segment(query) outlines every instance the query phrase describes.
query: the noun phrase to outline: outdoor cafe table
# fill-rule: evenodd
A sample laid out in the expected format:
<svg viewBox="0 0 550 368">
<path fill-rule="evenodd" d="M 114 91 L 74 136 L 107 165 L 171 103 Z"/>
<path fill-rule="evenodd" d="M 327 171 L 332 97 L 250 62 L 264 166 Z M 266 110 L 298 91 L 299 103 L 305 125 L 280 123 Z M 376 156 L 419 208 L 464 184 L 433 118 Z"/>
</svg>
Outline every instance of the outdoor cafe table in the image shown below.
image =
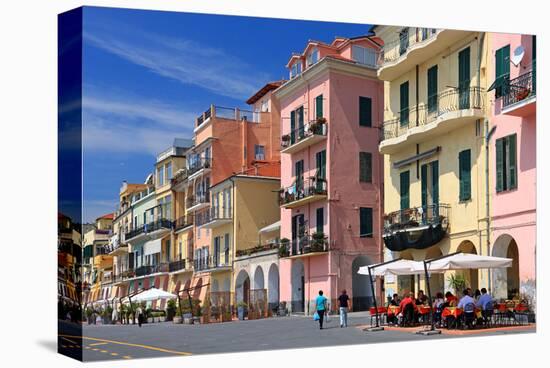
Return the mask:
<svg viewBox="0 0 550 368">
<path fill-rule="evenodd" d="M 451 316 L 457 319 L 463 314 L 463 310 L 462 308 L 454 307 L 447 307 L 443 309 L 441 317 L 444 318 Z M 475 308 L 475 313 L 477 318 L 481 318 L 481 310 L 477 308 Z"/>
<path fill-rule="evenodd" d="M 400 312 L 400 308 L 401 307 L 397 306 L 390 305 L 388 308 L 387 313 L 388 317 L 395 316 L 393 315 L 398 315 Z"/>
</svg>

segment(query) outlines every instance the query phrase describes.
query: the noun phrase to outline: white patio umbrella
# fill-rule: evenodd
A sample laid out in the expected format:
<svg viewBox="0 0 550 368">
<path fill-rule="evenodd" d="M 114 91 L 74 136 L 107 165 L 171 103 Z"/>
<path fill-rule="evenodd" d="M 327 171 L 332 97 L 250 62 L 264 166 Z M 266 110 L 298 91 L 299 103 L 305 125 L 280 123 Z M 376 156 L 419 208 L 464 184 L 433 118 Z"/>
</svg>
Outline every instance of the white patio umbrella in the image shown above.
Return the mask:
<svg viewBox="0 0 550 368">
<path fill-rule="evenodd" d="M 451 270 L 476 269 L 503 268 L 511 267 L 513 260 L 509 258 L 495 257 L 464 253 L 460 253 L 444 258 L 435 260 L 427 264 L 427 268 L 429 272 L 443 272 Z M 419 262 L 419 267 L 423 272 L 423 262 Z"/>
<path fill-rule="evenodd" d="M 369 275 L 369 267 L 371 268 L 371 272 L 372 276 L 382 276 L 390 274 L 399 275 L 407 275 L 420 274 L 424 272 L 423 267 L 423 263 L 421 262 L 403 259 L 394 262 L 377 265 L 370 265 L 359 267 L 358 274 Z"/>
<path fill-rule="evenodd" d="M 131 298 L 133 302 L 143 302 L 152 301 L 160 299 L 176 299 L 177 295 L 153 287 L 132 297 Z"/>
</svg>

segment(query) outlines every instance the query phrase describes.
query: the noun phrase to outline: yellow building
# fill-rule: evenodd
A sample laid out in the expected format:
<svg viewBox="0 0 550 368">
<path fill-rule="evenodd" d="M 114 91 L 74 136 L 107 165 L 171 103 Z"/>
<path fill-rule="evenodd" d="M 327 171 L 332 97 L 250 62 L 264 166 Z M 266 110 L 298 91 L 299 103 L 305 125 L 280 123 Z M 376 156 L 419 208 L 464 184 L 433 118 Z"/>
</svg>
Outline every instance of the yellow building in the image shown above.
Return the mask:
<svg viewBox="0 0 550 368">
<path fill-rule="evenodd" d="M 375 26 L 374 31 L 385 43 L 379 62 L 378 77 L 385 81 L 384 118 L 379 150 L 384 156 L 384 226 L 385 260 L 400 258 L 422 260 L 460 251 L 487 255 L 486 220 L 486 166 L 485 145 L 486 125 L 487 41 L 484 33 L 441 29 L 387 26 Z M 396 292 L 426 290 L 423 277 L 389 277 L 385 279 L 386 296 Z M 482 272 L 471 270 L 463 272 L 467 285 L 475 289 L 487 285 L 487 276 Z M 447 280 L 448 274 L 431 276 L 431 292 L 452 290 Z"/>
</svg>

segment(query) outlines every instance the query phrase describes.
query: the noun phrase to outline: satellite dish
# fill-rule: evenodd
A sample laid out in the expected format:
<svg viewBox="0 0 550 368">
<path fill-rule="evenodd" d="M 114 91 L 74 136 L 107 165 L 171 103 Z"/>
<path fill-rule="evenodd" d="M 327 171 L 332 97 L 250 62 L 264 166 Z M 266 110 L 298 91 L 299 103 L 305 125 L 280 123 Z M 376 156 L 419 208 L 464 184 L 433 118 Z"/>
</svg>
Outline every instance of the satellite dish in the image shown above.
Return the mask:
<svg viewBox="0 0 550 368">
<path fill-rule="evenodd" d="M 519 46 L 515 48 L 513 56 L 511 58 L 511 62 L 517 67 L 523 58 L 525 54 L 525 50 L 523 46 L 519 45 Z"/>
</svg>

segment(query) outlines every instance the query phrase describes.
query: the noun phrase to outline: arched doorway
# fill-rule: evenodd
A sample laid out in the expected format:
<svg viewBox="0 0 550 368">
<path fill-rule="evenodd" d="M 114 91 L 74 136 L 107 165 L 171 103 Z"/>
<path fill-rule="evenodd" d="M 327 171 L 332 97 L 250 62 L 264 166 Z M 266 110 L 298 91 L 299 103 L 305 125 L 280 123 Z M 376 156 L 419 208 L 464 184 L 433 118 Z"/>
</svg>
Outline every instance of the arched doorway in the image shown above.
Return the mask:
<svg viewBox="0 0 550 368">
<path fill-rule="evenodd" d="M 368 310 L 373 304 L 371 287 L 371 283 L 368 275 L 358 274 L 359 267 L 369 265 L 372 263 L 369 257 L 363 255 L 355 258 L 352 263 L 352 305 L 353 311 L 361 311 Z"/>
<path fill-rule="evenodd" d="M 461 271 L 456 271 L 457 274 L 462 274 L 466 282 L 466 286 L 471 288 L 475 290 L 479 288 L 478 278 L 479 270 L 477 269 L 469 269 Z M 463 253 L 474 254 L 478 254 L 475 245 L 471 241 L 465 240 L 458 246 L 457 250 Z"/>
<path fill-rule="evenodd" d="M 274 310 L 278 307 L 279 303 L 279 270 L 277 264 L 272 264 L 269 269 L 268 274 L 268 301 L 270 310 Z"/>
<path fill-rule="evenodd" d="M 304 311 L 305 289 L 305 278 L 304 265 L 301 260 L 293 260 L 291 268 L 291 287 L 292 291 L 291 302 L 291 311 L 300 313 Z"/>
<path fill-rule="evenodd" d="M 445 278 L 443 273 L 432 273 L 429 275 L 430 279 L 430 290 L 432 297 L 436 296 L 437 292 L 445 293 Z M 426 259 L 431 259 L 443 256 L 441 250 L 436 244 L 436 246 L 429 248 L 426 253 Z M 424 290 L 425 294 L 427 295 L 428 290 Z"/>
<path fill-rule="evenodd" d="M 241 270 L 238 275 L 235 282 L 235 291 L 236 299 L 237 303 L 243 301 L 248 304 L 249 303 L 250 283 L 250 279 L 248 274 L 245 270 Z"/>
<path fill-rule="evenodd" d="M 520 286 L 519 269 L 519 253 L 517 244 L 514 238 L 506 233 L 497 238 L 494 244 L 492 254 L 493 256 L 509 258 L 513 259 L 512 267 L 506 268 L 501 268 L 492 270 L 492 288 L 494 297 L 497 298 L 511 299 L 515 295 L 519 293 Z"/>
<path fill-rule="evenodd" d="M 254 289 L 264 289 L 264 276 L 263 269 L 260 267 L 262 266 L 258 266 L 255 271 L 254 274 Z"/>
</svg>

